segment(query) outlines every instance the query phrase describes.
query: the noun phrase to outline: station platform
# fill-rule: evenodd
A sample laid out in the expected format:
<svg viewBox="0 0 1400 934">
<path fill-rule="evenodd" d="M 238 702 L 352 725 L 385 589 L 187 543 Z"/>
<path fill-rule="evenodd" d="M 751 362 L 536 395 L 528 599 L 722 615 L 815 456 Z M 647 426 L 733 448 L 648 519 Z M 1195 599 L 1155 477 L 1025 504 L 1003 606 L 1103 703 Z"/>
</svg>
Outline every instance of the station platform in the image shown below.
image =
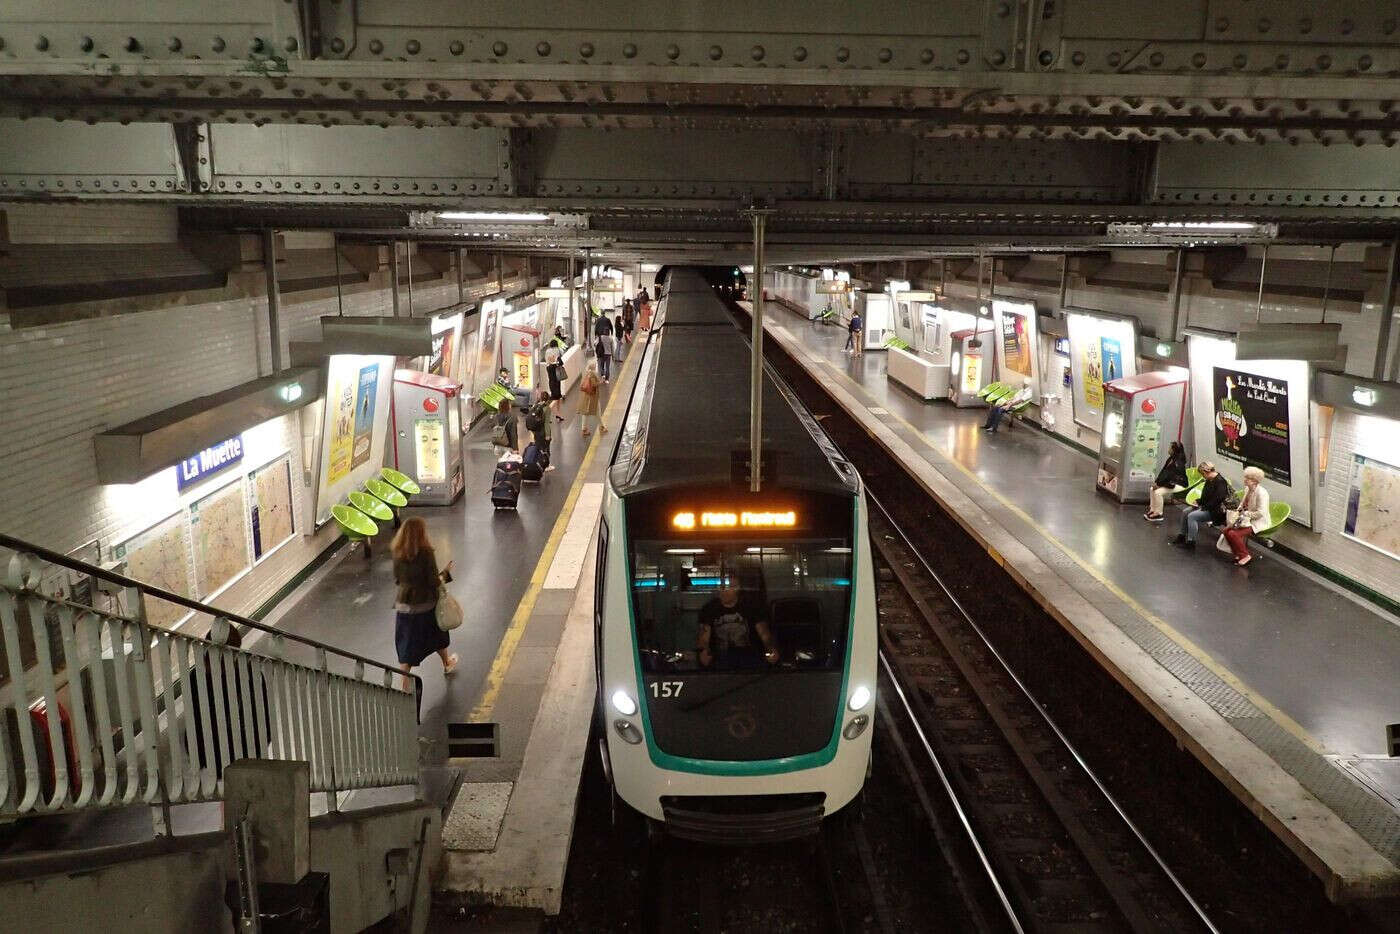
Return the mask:
<svg viewBox="0 0 1400 934">
<path fill-rule="evenodd" d="M 464 441 L 466 492 L 452 507 L 411 507 L 403 513 L 425 518 L 441 564 L 455 560 L 453 591 L 465 609 L 466 622 L 452 634 L 451 649 L 460 656 L 457 671 L 446 677 L 432 655 L 416 671 L 424 681 L 419 727 L 425 767 L 448 765 L 462 780 L 443 820 L 443 861 L 435 888 L 465 902 L 558 912 L 594 698 L 592 651 L 592 557 L 613 433 L 581 437 L 577 414 L 580 392 L 565 398 L 563 423 L 554 423 L 552 469 L 539 485 L 525 484 L 517 511 L 493 509 L 487 491 L 495 460 L 488 425 L 479 425 Z M 268 619 L 278 627 L 376 657 L 393 657 L 394 589 L 388 530 L 375 543 L 368 562 L 359 548 L 345 549 L 282 602 Z M 643 351 L 636 344 L 602 389 L 603 421 L 611 428 L 621 422 Z M 465 755 L 448 739 L 451 725 L 476 724 L 473 734 L 489 738 Z"/>
<path fill-rule="evenodd" d="M 1169 547 L 1174 515 L 1160 526 L 1141 521 L 1142 505 L 1120 505 L 1094 491 L 1095 461 L 1030 425 L 991 435 L 981 430 L 985 408 L 958 409 L 943 401 L 926 403 L 886 377 L 886 354 L 871 350 L 856 358 L 843 352 L 845 329 L 813 323 L 771 300 L 765 304 L 765 331 L 830 392 L 834 401 L 859 423 L 1090 652 L 1322 879 L 1330 898 L 1343 902 L 1400 893 L 1400 760 L 1385 757 L 1386 724 L 1400 720 L 1400 619 L 1269 551 L 1247 568 L 1237 568 L 1206 546 L 1193 553 Z"/>
</svg>

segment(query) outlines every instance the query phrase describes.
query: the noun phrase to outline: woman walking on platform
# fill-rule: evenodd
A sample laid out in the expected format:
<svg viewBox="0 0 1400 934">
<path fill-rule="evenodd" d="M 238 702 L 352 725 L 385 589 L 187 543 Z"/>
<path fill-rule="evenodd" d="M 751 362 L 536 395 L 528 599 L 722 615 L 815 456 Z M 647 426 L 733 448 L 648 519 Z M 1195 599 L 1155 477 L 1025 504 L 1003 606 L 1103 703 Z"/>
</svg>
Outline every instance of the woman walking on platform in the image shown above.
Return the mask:
<svg viewBox="0 0 1400 934">
<path fill-rule="evenodd" d="M 580 384 L 581 398 L 579 410 L 582 437 L 587 437 L 592 433 L 588 426 L 590 415 L 598 420 L 600 434 L 607 434 L 607 427 L 601 423 L 600 410 L 600 392 L 602 383 L 595 362 L 589 362 L 581 378 Z"/>
<path fill-rule="evenodd" d="M 397 586 L 396 604 L 395 646 L 400 667 L 405 674 L 404 684 L 406 691 L 410 686 L 409 672 L 434 652 L 441 658 L 445 676 L 455 672 L 459 656 L 448 651 L 450 643 L 449 633 L 438 627 L 436 613 L 440 585 L 451 581 L 452 561 L 439 571 L 424 519 L 410 516 L 404 522 L 391 543 L 394 575 Z"/>
</svg>

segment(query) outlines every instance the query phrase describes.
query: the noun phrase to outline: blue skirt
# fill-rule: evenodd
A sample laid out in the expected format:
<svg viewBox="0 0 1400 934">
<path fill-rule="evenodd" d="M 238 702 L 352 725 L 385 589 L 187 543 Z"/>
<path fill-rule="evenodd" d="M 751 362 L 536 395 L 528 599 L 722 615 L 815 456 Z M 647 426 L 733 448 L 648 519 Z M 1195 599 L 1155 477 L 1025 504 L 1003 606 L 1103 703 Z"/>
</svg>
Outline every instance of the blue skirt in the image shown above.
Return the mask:
<svg viewBox="0 0 1400 934">
<path fill-rule="evenodd" d="M 430 655 L 450 645 L 449 633 L 439 628 L 436 621 L 435 609 L 416 613 L 396 612 L 395 643 L 399 663 L 417 667 Z"/>
</svg>

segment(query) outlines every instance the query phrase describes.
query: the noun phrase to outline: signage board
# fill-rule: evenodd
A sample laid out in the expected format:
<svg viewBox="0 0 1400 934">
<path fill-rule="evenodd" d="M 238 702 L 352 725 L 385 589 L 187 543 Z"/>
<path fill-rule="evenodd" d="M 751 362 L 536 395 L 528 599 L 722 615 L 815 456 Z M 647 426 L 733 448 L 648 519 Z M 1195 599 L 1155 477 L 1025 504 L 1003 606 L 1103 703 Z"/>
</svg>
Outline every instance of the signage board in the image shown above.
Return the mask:
<svg viewBox="0 0 1400 934">
<path fill-rule="evenodd" d="M 177 468 L 177 487 L 180 492 L 190 486 L 241 461 L 244 452 L 242 437 L 238 436 L 209 447 L 192 456 L 184 458 Z"/>
<path fill-rule="evenodd" d="M 1287 381 L 1217 366 L 1213 370 L 1215 451 L 1222 456 L 1261 468 L 1271 478 L 1286 485 L 1291 485 L 1291 467 L 1289 425 L 1289 394 Z"/>
</svg>

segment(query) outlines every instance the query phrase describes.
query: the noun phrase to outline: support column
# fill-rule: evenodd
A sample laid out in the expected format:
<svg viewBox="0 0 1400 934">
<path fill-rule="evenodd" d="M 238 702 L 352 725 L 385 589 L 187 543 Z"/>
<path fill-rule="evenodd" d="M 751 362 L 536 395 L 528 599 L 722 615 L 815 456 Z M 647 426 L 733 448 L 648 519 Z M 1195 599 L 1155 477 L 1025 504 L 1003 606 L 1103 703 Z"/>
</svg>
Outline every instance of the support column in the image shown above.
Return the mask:
<svg viewBox="0 0 1400 934">
<path fill-rule="evenodd" d="M 569 315 L 571 327 L 574 331 L 574 338 L 575 342 L 586 347 L 588 343 L 587 336 L 580 327 L 577 307 L 575 261 L 575 257 L 571 250 L 568 260 Z M 586 328 L 586 320 L 583 327 Z"/>
<path fill-rule="evenodd" d="M 390 265 L 391 277 L 391 292 L 393 312 L 393 317 L 400 317 L 399 261 L 397 241 L 391 241 L 391 261 Z"/>
<path fill-rule="evenodd" d="M 1376 353 L 1372 376 L 1377 380 L 1384 379 L 1392 327 L 1395 315 L 1395 290 L 1397 282 L 1397 273 L 1400 266 L 1400 234 L 1392 238 L 1382 302 Z M 1392 368 L 1392 380 L 1395 376 L 1396 369 Z"/>
<path fill-rule="evenodd" d="M 593 280 L 591 256 L 591 248 L 585 248 L 585 297 L 587 308 L 585 316 L 585 323 L 590 330 L 592 326 L 593 302 Z"/>
<path fill-rule="evenodd" d="M 455 251 L 456 275 L 458 296 L 458 303 L 462 305 L 465 301 L 465 293 L 463 271 L 463 260 L 462 251 L 460 248 Z"/>
<path fill-rule="evenodd" d="M 1175 261 L 1175 270 L 1171 290 L 1171 299 L 1172 303 L 1169 339 L 1173 342 L 1180 340 L 1180 315 L 1182 282 L 1184 262 L 1184 250 L 1179 248 L 1176 252 Z"/>
<path fill-rule="evenodd" d="M 413 249 L 412 244 L 413 240 L 405 241 L 405 255 L 408 277 L 408 288 L 407 292 L 408 302 L 408 316 L 413 318 L 413 264 L 412 255 Z"/>
<path fill-rule="evenodd" d="M 276 268 L 276 231 L 266 228 L 263 232 L 263 242 L 270 351 L 270 362 L 273 376 L 279 375 L 283 370 L 280 331 L 280 289 Z"/>
<path fill-rule="evenodd" d="M 762 400 L 763 378 L 763 293 L 764 245 L 767 211 L 755 210 L 751 212 L 754 246 L 753 277 L 750 282 L 752 317 L 751 346 L 750 439 L 750 492 L 760 492 L 762 484 Z"/>
</svg>

